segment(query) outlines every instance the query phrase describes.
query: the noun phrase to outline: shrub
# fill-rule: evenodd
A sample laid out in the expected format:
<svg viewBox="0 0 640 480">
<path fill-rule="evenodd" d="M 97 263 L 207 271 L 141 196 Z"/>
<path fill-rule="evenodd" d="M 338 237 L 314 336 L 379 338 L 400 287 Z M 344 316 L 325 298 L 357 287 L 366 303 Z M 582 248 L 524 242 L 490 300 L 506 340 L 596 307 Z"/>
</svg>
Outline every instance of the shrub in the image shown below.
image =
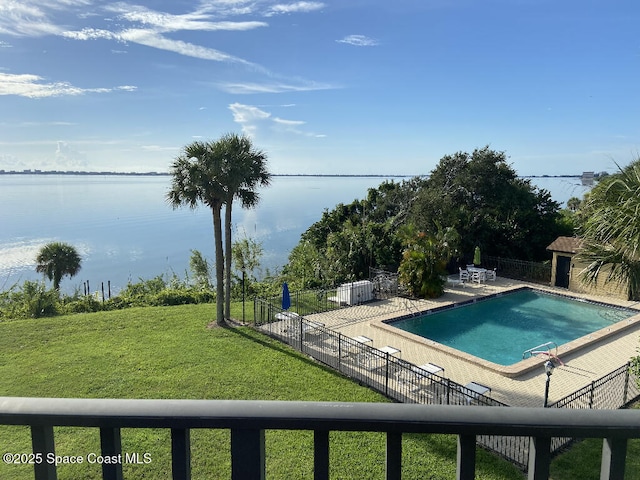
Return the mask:
<svg viewBox="0 0 640 480">
<path fill-rule="evenodd" d="M 57 290 L 47 290 L 44 282 L 25 281 L 20 287 L 15 286 L 7 292 L 4 292 L 0 298 L 0 306 L 1 316 L 9 318 L 36 318 L 56 315 L 58 311 L 59 298 Z"/>
</svg>

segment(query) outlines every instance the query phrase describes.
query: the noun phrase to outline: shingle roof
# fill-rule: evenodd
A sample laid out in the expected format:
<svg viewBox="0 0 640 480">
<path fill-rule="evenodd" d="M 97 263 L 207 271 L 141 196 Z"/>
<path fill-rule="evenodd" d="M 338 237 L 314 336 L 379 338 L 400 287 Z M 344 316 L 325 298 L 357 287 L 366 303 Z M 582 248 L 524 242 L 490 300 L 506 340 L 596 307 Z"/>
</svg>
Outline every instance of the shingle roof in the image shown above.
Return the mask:
<svg viewBox="0 0 640 480">
<path fill-rule="evenodd" d="M 575 254 L 580 249 L 582 244 L 582 240 L 576 237 L 572 237 L 560 236 L 545 249 L 552 251 L 568 253 L 572 253 Z"/>
</svg>

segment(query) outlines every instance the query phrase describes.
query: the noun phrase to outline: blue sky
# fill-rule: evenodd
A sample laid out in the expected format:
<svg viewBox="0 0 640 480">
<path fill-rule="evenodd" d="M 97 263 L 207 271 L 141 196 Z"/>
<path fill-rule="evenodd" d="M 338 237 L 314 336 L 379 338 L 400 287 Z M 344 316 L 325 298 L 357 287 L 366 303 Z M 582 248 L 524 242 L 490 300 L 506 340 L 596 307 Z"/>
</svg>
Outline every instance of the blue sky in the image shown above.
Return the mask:
<svg viewBox="0 0 640 480">
<path fill-rule="evenodd" d="M 520 175 L 580 173 L 585 170 L 608 171 L 637 157 L 640 151 L 640 45 L 637 32 L 640 4 L 635 0 L 484 0 L 337 0 L 315 1 L 243 0 L 105 2 L 89 0 L 0 0 L 0 170 L 45 169 L 103 171 L 166 171 L 183 146 L 195 140 L 213 140 L 228 132 L 246 132 L 268 155 L 272 173 L 427 174 L 444 155 L 485 146 L 505 152 Z"/>
</svg>

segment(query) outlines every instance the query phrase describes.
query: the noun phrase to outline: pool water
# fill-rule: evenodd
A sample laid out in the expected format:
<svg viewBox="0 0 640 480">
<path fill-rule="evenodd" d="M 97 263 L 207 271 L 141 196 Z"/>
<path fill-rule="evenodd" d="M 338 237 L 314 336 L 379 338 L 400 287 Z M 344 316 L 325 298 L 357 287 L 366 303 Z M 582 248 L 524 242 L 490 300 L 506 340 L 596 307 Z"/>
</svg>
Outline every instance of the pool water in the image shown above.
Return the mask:
<svg viewBox="0 0 640 480">
<path fill-rule="evenodd" d="M 390 325 L 500 365 L 511 365 L 522 360 L 524 351 L 552 341 L 558 346 L 587 335 L 637 314 L 637 311 L 583 301 L 530 289 L 525 289 L 488 299 L 411 318 L 391 322 Z"/>
</svg>

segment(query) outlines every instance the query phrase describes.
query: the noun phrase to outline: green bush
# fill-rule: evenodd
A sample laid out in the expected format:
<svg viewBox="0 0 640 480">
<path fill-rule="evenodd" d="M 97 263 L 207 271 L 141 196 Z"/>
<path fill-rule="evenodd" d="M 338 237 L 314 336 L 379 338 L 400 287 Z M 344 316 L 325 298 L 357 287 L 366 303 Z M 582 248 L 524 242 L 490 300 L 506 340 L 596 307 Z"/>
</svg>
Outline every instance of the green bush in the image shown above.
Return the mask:
<svg viewBox="0 0 640 480">
<path fill-rule="evenodd" d="M 52 316 L 58 314 L 59 296 L 57 290 L 47 290 L 44 282 L 25 281 L 21 286 L 15 286 L 0 295 L 0 316 L 10 318 L 36 318 Z"/>
</svg>

